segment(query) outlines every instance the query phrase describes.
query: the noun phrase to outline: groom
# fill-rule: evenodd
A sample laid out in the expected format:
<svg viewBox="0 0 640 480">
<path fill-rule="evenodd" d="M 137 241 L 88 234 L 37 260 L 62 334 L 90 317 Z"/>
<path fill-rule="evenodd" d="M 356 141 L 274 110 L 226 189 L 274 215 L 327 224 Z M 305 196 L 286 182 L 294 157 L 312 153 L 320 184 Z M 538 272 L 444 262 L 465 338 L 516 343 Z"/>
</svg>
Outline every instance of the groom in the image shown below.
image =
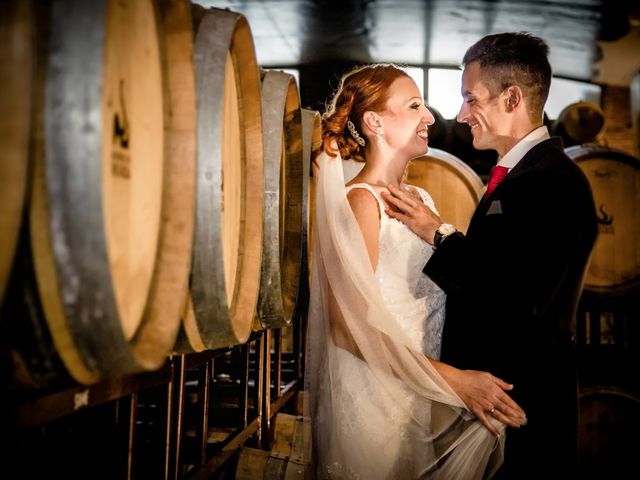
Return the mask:
<svg viewBox="0 0 640 480">
<path fill-rule="evenodd" d="M 447 293 L 447 315 L 443 334 L 442 361 L 459 368 L 489 371 L 515 385 L 510 394 L 527 414 L 528 425 L 507 432 L 504 464 L 494 478 L 523 479 L 548 477 L 568 479 L 576 477 L 577 445 L 577 379 L 572 338 L 572 330 L 584 275 L 597 233 L 596 215 L 590 186 L 579 168 L 565 155 L 560 138 L 551 138 L 543 122 L 543 110 L 551 80 L 548 47 L 542 39 L 523 33 L 503 33 L 484 37 L 468 49 L 463 59 L 462 94 L 464 101 L 457 118 L 470 126 L 475 149 L 495 149 L 500 159 L 491 176 L 486 193 L 474 213 L 465 236 L 404 192 L 389 185 L 390 194 L 383 197 L 389 205 L 388 215 L 402 221 L 436 249 L 423 271 Z M 501 404 L 487 412 L 495 416 L 500 412 Z"/>
</svg>

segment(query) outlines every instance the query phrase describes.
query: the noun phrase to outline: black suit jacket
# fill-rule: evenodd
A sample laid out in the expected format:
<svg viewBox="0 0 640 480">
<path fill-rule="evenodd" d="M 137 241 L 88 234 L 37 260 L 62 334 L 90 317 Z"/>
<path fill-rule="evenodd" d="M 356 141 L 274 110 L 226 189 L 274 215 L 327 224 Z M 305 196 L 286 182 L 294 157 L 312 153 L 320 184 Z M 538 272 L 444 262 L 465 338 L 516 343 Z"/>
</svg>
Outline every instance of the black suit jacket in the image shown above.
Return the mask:
<svg viewBox="0 0 640 480">
<path fill-rule="evenodd" d="M 536 478 L 538 467 L 568 476 L 575 465 L 577 420 L 577 382 L 572 339 L 573 326 L 584 275 L 597 233 L 597 221 L 590 185 L 579 167 L 565 155 L 561 139 L 554 137 L 533 147 L 509 173 L 489 197 L 482 200 L 473 215 L 466 236 L 459 233 L 445 239 L 423 269 L 447 294 L 446 319 L 443 334 L 442 361 L 462 369 L 486 370 L 514 385 L 511 395 L 527 413 L 528 425 L 518 430 L 510 429 L 507 435 L 505 462 L 498 474 L 501 478 Z M 564 464 L 560 471 L 549 468 L 550 456 Z"/>
</svg>

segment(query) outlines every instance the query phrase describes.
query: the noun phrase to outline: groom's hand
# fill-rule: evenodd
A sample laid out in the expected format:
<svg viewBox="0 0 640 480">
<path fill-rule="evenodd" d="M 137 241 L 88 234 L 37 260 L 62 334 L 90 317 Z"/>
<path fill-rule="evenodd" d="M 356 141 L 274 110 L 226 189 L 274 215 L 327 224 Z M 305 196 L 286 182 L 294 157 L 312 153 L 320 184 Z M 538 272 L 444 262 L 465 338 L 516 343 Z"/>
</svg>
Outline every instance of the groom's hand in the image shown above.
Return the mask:
<svg viewBox="0 0 640 480">
<path fill-rule="evenodd" d="M 513 385 L 509 384 L 503 380 L 487 372 L 468 370 L 458 370 L 459 376 L 452 386 L 468 408 L 493 434 L 499 434 L 489 418 L 490 416 L 505 424 L 514 428 L 519 428 L 527 423 L 526 415 L 522 408 L 506 393 L 513 389 Z"/>
<path fill-rule="evenodd" d="M 385 212 L 389 216 L 402 222 L 421 238 L 425 241 L 433 245 L 435 231 L 443 223 L 439 216 L 423 203 L 421 199 L 416 198 L 412 193 L 388 184 L 389 193 L 382 191 L 381 195 L 387 206 Z"/>
<path fill-rule="evenodd" d="M 493 423 L 492 418 L 512 427 L 517 428 L 527 423 L 526 415 L 520 406 L 511 398 L 507 392 L 513 390 L 513 385 L 509 384 L 503 380 L 487 372 L 471 370 L 461 370 L 444 363 L 431 359 L 431 363 L 442 376 L 464 403 L 469 411 L 473 413 L 486 427 L 490 431 L 496 436 L 500 435 L 499 431 Z"/>
</svg>

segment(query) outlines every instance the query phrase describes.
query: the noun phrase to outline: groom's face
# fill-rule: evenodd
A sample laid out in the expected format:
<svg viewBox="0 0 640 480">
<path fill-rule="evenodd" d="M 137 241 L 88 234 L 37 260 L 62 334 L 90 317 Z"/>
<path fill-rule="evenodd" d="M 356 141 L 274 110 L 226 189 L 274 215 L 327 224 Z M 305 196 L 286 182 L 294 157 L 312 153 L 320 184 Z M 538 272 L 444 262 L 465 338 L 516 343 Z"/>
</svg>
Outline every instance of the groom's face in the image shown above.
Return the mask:
<svg viewBox="0 0 640 480">
<path fill-rule="evenodd" d="M 505 92 L 492 96 L 491 92 L 482 79 L 480 64 L 475 61 L 465 66 L 462 77 L 462 86 L 461 91 L 463 99 L 462 106 L 457 117 L 458 122 L 466 123 L 470 126 L 474 147 L 480 150 L 495 149 L 501 157 L 506 153 L 504 145 L 509 133 L 510 118 L 506 111 Z"/>
</svg>

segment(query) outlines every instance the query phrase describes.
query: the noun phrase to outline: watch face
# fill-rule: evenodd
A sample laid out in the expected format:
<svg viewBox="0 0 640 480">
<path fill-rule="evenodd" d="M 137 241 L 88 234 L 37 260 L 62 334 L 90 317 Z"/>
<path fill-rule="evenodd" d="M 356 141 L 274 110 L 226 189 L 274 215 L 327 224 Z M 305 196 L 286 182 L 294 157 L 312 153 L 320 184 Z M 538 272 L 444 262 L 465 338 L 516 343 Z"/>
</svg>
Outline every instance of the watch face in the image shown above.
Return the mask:
<svg viewBox="0 0 640 480">
<path fill-rule="evenodd" d="M 449 235 L 455 232 L 456 230 L 454 226 L 450 224 L 442 224 L 438 229 L 439 232 L 444 236 Z"/>
</svg>

